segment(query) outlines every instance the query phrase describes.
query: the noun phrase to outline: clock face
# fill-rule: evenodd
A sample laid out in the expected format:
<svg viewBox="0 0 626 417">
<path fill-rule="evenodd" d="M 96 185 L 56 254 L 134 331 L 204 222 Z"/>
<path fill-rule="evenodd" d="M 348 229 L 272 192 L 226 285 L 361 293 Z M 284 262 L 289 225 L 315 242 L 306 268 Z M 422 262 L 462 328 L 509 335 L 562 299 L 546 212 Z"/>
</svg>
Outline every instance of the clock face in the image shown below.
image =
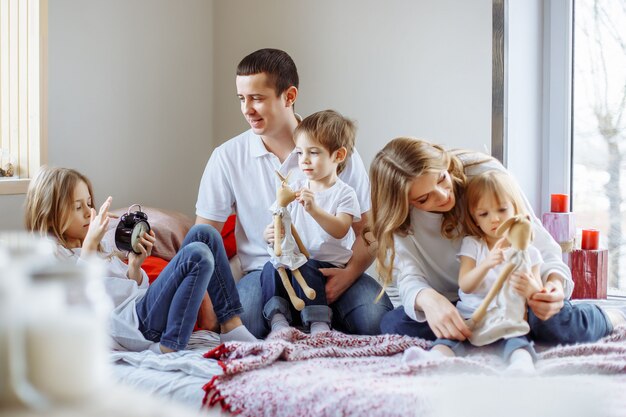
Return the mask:
<svg viewBox="0 0 626 417">
<path fill-rule="evenodd" d="M 133 251 L 137 253 L 141 253 L 139 246 L 140 243 L 139 240 L 143 233 L 149 231 L 149 225 L 145 222 L 139 222 L 134 226 L 131 237 L 131 244 Z"/>
</svg>

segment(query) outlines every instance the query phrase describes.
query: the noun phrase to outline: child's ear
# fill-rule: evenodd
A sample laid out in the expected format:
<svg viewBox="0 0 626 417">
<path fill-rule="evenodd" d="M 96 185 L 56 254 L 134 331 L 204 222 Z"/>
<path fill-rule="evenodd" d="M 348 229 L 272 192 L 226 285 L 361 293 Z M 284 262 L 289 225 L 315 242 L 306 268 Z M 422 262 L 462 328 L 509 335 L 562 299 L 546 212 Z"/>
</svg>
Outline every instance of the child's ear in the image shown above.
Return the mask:
<svg viewBox="0 0 626 417">
<path fill-rule="evenodd" d="M 338 163 L 342 162 L 346 159 L 347 153 L 347 149 L 344 147 L 342 147 L 335 151 L 335 162 L 339 162 Z"/>
</svg>

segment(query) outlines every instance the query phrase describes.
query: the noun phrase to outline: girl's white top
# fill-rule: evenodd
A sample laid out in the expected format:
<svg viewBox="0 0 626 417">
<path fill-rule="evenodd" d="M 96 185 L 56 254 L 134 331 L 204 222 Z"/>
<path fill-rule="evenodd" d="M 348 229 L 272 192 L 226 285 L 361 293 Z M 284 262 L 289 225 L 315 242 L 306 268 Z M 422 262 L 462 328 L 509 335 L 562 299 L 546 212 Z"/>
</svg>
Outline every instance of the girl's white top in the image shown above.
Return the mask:
<svg viewBox="0 0 626 417">
<path fill-rule="evenodd" d="M 97 255 L 105 262 L 105 271 L 103 280 L 106 291 L 113 302 L 114 308 L 110 316 L 110 333 L 114 342 L 114 348 L 119 350 L 140 351 L 148 349 L 153 342 L 147 340 L 139 330 L 139 321 L 136 311 L 136 304 L 145 294 L 149 285 L 149 280 L 145 271 L 141 270 L 142 278 L 141 284 L 138 285 L 136 281 L 127 277 L 128 266 L 112 253 L 103 241 L 102 243 L 104 252 Z M 85 262 L 80 256 L 82 249 L 78 248 L 74 249 L 60 248 L 59 252 L 61 256 L 78 263 Z"/>
<path fill-rule="evenodd" d="M 459 265 L 456 256 L 461 247 L 462 239 L 446 239 L 441 233 L 442 214 L 423 211 L 411 207 L 410 212 L 410 233 L 406 236 L 394 236 L 396 255 L 393 274 L 395 283 L 398 287 L 401 302 L 407 315 L 416 321 L 425 322 L 424 311 L 414 309 L 416 296 L 425 288 L 432 288 L 451 301 L 458 300 L 458 283 Z M 555 273 L 562 277 L 565 297 L 570 298 L 573 288 L 570 269 L 562 262 L 561 248 L 542 225 L 534 213 L 527 199 L 523 196 L 526 210 L 530 214 L 535 238 L 534 245 L 539 251 L 544 261 L 541 267 L 541 277 L 544 282 L 549 274 Z M 482 164 L 466 168 L 465 173 L 470 178 L 480 173 L 494 169 L 507 172 L 497 160 L 491 160 Z M 479 160 L 487 156 L 477 153 L 461 155 L 461 161 Z M 465 204 L 461 200 L 456 204 Z"/>
<path fill-rule="evenodd" d="M 476 346 L 486 345 L 502 338 L 509 338 L 527 334 L 529 330 L 528 324 L 524 318 L 526 311 L 526 303 L 524 297 L 520 296 L 509 284 L 509 280 L 506 280 L 502 289 L 490 304 L 485 317 L 473 330 L 470 342 Z M 511 247 L 504 250 L 505 261 L 489 270 L 485 277 L 473 293 L 465 293 L 459 289 L 459 296 L 460 300 L 457 304 L 457 308 L 464 318 L 469 318 L 479 306 L 508 263 L 512 261 L 516 252 L 522 261 L 519 271 L 531 272 L 532 267 L 538 265 L 543 261 L 539 252 L 532 244 L 524 251 L 517 251 Z M 489 254 L 489 249 L 483 240 L 475 237 L 464 237 L 459 256 L 466 256 L 475 260 L 477 266 L 483 262 Z"/>
</svg>

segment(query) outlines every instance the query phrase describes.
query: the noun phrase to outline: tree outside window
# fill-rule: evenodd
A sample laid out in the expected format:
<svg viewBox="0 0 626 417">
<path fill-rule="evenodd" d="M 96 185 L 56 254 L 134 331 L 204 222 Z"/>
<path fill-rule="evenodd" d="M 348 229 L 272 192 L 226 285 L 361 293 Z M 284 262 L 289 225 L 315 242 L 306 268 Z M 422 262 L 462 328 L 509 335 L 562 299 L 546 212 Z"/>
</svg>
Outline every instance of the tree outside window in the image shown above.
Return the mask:
<svg viewBox="0 0 626 417">
<path fill-rule="evenodd" d="M 626 2 L 622 0 L 576 0 L 574 16 L 573 150 L 573 205 L 578 228 L 595 228 L 601 230 L 601 247 L 609 249 L 609 294 L 626 295 L 626 138 L 626 122 L 624 112 L 626 108 Z"/>
</svg>

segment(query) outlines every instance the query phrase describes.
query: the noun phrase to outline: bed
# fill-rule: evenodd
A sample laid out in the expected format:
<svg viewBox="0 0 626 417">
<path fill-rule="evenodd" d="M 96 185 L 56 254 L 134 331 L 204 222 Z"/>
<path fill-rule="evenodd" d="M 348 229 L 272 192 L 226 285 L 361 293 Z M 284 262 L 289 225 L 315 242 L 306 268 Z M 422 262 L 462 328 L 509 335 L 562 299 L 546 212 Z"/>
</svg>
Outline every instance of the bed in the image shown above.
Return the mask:
<svg viewBox="0 0 626 417">
<path fill-rule="evenodd" d="M 626 327 L 621 327 L 612 335 L 595 343 L 565 347 L 539 348 L 538 376 L 520 377 L 503 374 L 505 366 L 495 354 L 487 349 L 476 350 L 468 356 L 443 363 L 435 361 L 415 363 L 402 359 L 406 349 L 429 347 L 429 343 L 420 339 L 394 335 L 376 336 L 351 336 L 332 331 L 314 338 L 294 329 L 287 329 L 269 340 L 253 344 L 235 343 L 220 346 L 218 335 L 201 328 L 193 334 L 187 351 L 157 356 L 151 352 L 111 352 L 113 376 L 118 381 L 213 415 L 274 416 L 336 416 L 361 415 L 384 416 L 451 416 L 455 415 L 506 416 L 548 415 L 553 416 L 626 416 Z M 173 255 L 192 222 L 180 214 L 144 207 L 160 241 L 146 267 L 153 278 Z M 233 219 L 223 232 L 227 241 L 234 223 Z"/>
</svg>

